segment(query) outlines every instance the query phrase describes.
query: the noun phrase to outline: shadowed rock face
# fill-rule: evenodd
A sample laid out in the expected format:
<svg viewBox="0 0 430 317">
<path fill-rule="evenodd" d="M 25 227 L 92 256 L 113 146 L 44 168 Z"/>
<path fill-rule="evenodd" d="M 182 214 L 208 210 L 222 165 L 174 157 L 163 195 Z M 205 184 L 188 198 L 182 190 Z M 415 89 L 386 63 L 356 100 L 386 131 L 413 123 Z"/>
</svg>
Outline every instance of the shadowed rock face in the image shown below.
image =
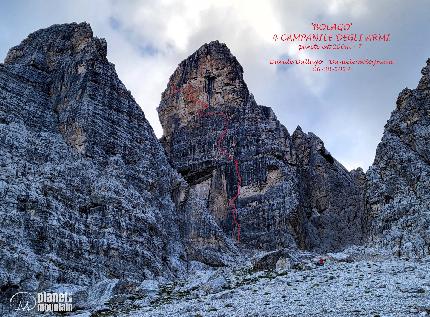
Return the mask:
<svg viewBox="0 0 430 317">
<path fill-rule="evenodd" d="M 299 180 L 298 189 L 300 198 L 301 216 L 303 227 L 303 234 L 299 237 L 300 245 L 304 248 L 324 251 L 337 250 L 347 245 L 358 244 L 363 240 L 366 229 L 363 192 L 365 180 L 365 175 L 361 169 L 349 172 L 338 162 L 332 156 L 325 148 L 323 142 L 313 133 L 304 134 L 299 126 L 292 136 L 294 153 L 298 167 Z"/>
<path fill-rule="evenodd" d="M 161 139 L 170 162 L 194 188 L 200 188 L 205 194 L 200 196 L 200 207 L 197 211 L 192 208 L 184 212 L 185 218 L 190 213 L 212 217 L 215 226 L 207 226 L 198 232 L 188 230 L 185 238 L 193 241 L 207 235 L 211 230 L 220 229 L 228 236 L 237 234 L 229 202 L 240 191 L 236 204 L 240 223 L 240 246 L 270 250 L 285 247 L 297 247 L 324 250 L 338 249 L 347 244 L 360 242 L 362 238 L 363 214 L 363 199 L 359 182 L 325 150 L 322 141 L 312 134 L 307 135 L 298 129 L 291 138 L 286 128 L 280 124 L 271 108 L 257 105 L 243 80 L 243 69 L 225 45 L 216 41 L 204 45 L 180 64 L 171 77 L 158 109 L 165 136 Z M 239 173 L 234 169 L 234 160 L 228 160 L 229 156 L 237 160 Z M 193 98 L 188 98 L 188 92 L 191 88 Z M 214 235 L 204 239 L 213 241 Z"/>
<path fill-rule="evenodd" d="M 372 224 L 371 237 L 374 242 L 387 246 L 397 255 L 409 257 L 420 257 L 430 254 L 430 128 L 430 59 L 422 71 L 422 77 L 416 89 L 412 90 L 406 88 L 399 95 L 396 108 L 385 126 L 385 130 L 381 141 L 377 148 L 375 161 L 367 173 L 368 182 L 367 203 L 370 220 Z"/>
<path fill-rule="evenodd" d="M 57 283 L 88 285 L 106 278 L 140 280 L 157 275 L 172 276 L 183 272 L 181 258 L 184 254 L 175 209 L 175 189 L 185 183 L 168 163 L 163 150 L 141 110 L 115 73 L 114 65 L 106 60 L 106 42 L 93 37 L 89 24 L 68 24 L 55 26 L 33 33 L 19 45 L 10 50 L 4 64 L 0 64 L 0 282 L 3 294 L 7 289 L 38 289 Z"/>
</svg>

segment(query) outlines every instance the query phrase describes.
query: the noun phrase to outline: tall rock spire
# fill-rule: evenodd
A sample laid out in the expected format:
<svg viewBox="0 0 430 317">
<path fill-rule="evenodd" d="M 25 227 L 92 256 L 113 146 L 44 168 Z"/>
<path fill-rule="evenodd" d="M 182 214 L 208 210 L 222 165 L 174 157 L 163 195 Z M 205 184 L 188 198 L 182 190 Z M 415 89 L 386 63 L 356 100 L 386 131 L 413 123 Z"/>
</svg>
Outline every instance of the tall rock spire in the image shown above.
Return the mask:
<svg viewBox="0 0 430 317">
<path fill-rule="evenodd" d="M 198 208 L 190 207 L 184 214 L 188 223 L 196 224 L 192 219 L 212 218 L 212 225 L 189 232 L 188 238 L 192 241 L 214 241 L 209 232 L 222 232 L 237 239 L 240 230 L 240 246 L 271 250 L 284 247 L 297 247 L 326 250 L 337 249 L 347 243 L 361 242 L 361 234 L 349 235 L 350 231 L 361 231 L 361 190 L 351 174 L 336 161 L 324 147 L 322 141 L 312 134 L 297 133 L 296 138 L 292 138 L 285 127 L 280 124 L 271 108 L 257 105 L 243 80 L 243 69 L 225 45 L 216 41 L 204 45 L 180 64 L 171 77 L 158 109 L 164 132 L 162 141 L 170 162 L 190 184 L 190 197 L 195 197 L 197 192 L 202 202 Z M 317 168 L 319 175 L 315 175 Z"/>
</svg>

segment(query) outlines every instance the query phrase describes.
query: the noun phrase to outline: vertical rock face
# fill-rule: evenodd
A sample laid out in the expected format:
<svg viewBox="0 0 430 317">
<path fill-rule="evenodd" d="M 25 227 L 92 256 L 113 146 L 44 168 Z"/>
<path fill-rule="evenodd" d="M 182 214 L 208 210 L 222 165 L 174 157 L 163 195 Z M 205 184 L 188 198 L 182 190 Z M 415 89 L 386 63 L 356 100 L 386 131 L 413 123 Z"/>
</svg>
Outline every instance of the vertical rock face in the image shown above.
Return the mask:
<svg viewBox="0 0 430 317">
<path fill-rule="evenodd" d="M 175 193 L 183 181 L 169 165 L 162 148 L 139 107 L 116 75 L 114 66 L 106 60 L 106 41 L 94 38 L 89 24 L 72 24 L 54 26 L 33 33 L 19 45 L 10 50 L 4 64 L 0 64 L 0 285 L 4 296 L 10 290 L 40 288 L 59 283 L 87 285 L 106 278 L 144 279 L 156 275 L 172 276 L 181 272 L 183 251 L 175 208 Z"/>
<path fill-rule="evenodd" d="M 170 161 L 189 183 L 191 188 L 198 187 L 205 191 L 205 197 L 201 197 L 204 206 L 199 212 L 207 214 L 214 219 L 216 227 L 220 228 L 227 236 L 238 239 L 239 227 L 235 222 L 234 208 L 229 201 L 240 193 L 239 198 L 234 203 L 239 212 L 240 228 L 240 240 L 247 246 L 272 249 L 276 247 L 294 244 L 292 232 L 298 201 L 295 189 L 296 179 L 295 168 L 285 163 L 290 151 L 290 138 L 288 132 L 278 121 L 270 108 L 257 105 L 243 80 L 243 69 L 225 45 L 216 41 L 205 45 L 187 59 L 181 63 L 171 78 L 158 109 L 164 132 L 163 143 Z M 193 98 L 188 98 L 186 90 L 192 90 Z M 195 238 L 192 234 L 190 240 Z"/>
<path fill-rule="evenodd" d="M 430 121 L 430 60 L 427 60 L 427 66 L 422 69 L 422 77 L 416 89 L 412 90 L 406 88 L 399 95 L 396 108 L 385 126 L 385 130 L 380 144 L 378 145 L 374 162 L 367 174 L 368 181 L 367 202 L 372 225 L 371 238 L 376 242 L 389 247 L 396 255 L 411 257 L 419 257 L 430 254 Z"/>
<path fill-rule="evenodd" d="M 286 128 L 280 124 L 271 108 L 257 105 L 243 80 L 243 69 L 225 45 L 216 41 L 204 45 L 180 64 L 172 76 L 164 93 L 158 110 L 164 133 L 162 141 L 170 162 L 190 184 L 191 190 L 200 192 L 198 209 L 189 204 L 184 213 L 185 217 L 193 213 L 192 217 L 210 217 L 213 224 L 196 231 L 188 230 L 186 236 L 187 241 L 214 241 L 215 235 L 207 235 L 212 230 L 221 231 L 237 240 L 239 228 L 235 216 L 240 224 L 240 242 L 242 246 L 270 250 L 285 247 L 297 247 L 325 250 L 337 249 L 346 244 L 360 242 L 363 210 L 361 188 L 355 178 L 325 150 L 322 141 L 312 134 L 307 135 L 299 130 L 291 137 Z M 191 218 L 188 226 L 195 226 Z M 202 253 L 194 249 L 194 254 Z"/>
<path fill-rule="evenodd" d="M 323 142 L 313 133 L 304 134 L 299 126 L 292 136 L 295 157 L 298 165 L 300 202 L 303 232 L 300 238 L 300 245 L 307 249 L 315 249 L 323 251 L 337 250 L 347 245 L 357 244 L 361 243 L 365 229 L 364 200 L 363 195 L 365 176 L 361 169 L 349 173 L 340 163 L 335 160 L 325 148 Z"/>
</svg>

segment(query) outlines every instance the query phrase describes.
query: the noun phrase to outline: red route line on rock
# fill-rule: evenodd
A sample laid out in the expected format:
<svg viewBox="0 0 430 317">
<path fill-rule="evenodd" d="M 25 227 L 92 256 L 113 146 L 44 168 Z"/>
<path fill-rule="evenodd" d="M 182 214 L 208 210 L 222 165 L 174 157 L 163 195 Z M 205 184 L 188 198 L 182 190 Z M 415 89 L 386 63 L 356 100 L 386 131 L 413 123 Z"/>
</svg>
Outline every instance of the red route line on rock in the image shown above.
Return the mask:
<svg viewBox="0 0 430 317">
<path fill-rule="evenodd" d="M 238 160 L 234 158 L 234 156 L 227 152 L 226 148 L 221 145 L 223 141 L 228 132 L 229 120 L 224 112 L 204 112 L 209 106 L 209 104 L 205 102 L 198 99 L 195 94 L 195 89 L 191 84 L 187 84 L 183 89 L 179 89 L 176 87 L 171 87 L 171 90 L 167 96 L 177 93 L 184 92 L 184 97 L 188 102 L 192 102 L 196 104 L 201 106 L 201 109 L 197 109 L 199 117 L 210 116 L 219 116 L 223 117 L 224 125 L 222 133 L 218 137 L 216 143 L 220 153 L 226 157 L 228 162 L 233 162 L 237 178 L 237 192 L 233 197 L 229 199 L 228 204 L 232 212 L 233 226 L 236 226 L 237 232 L 237 241 L 240 242 L 240 230 L 241 226 L 238 220 L 238 211 L 236 206 L 236 202 L 240 194 L 241 183 L 242 181 L 241 176 L 239 170 L 239 164 Z M 232 231 L 232 235 L 234 238 L 234 227 Z"/>
</svg>

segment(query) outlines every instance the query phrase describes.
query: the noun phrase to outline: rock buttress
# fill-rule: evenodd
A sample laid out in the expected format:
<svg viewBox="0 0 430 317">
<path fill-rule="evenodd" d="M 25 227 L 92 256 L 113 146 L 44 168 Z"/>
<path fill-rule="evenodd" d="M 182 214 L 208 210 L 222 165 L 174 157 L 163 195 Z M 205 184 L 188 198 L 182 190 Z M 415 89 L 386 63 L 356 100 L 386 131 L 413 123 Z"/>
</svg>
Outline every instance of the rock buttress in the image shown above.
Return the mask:
<svg viewBox="0 0 430 317">
<path fill-rule="evenodd" d="M 173 194 L 184 182 L 168 163 L 162 147 L 156 138 L 142 111 L 118 78 L 113 65 L 106 60 L 106 41 L 93 37 L 90 25 L 73 23 L 53 26 L 31 34 L 20 44 L 9 51 L 4 64 L 0 64 L 0 240 L 0 287 L 7 298 L 8 290 L 34 290 L 58 284 L 71 284 L 88 285 L 107 279 L 141 280 L 161 275 L 171 277 L 183 271 L 183 252 Z"/>
<path fill-rule="evenodd" d="M 377 148 L 374 162 L 367 172 L 368 181 L 366 199 L 371 225 L 371 241 L 386 246 L 396 255 L 407 257 L 422 257 L 430 254 L 430 132 L 430 58 L 422 71 L 422 77 L 416 89 L 413 90 L 406 88 L 399 94 L 396 107 L 386 125 L 382 139 Z"/>
</svg>

